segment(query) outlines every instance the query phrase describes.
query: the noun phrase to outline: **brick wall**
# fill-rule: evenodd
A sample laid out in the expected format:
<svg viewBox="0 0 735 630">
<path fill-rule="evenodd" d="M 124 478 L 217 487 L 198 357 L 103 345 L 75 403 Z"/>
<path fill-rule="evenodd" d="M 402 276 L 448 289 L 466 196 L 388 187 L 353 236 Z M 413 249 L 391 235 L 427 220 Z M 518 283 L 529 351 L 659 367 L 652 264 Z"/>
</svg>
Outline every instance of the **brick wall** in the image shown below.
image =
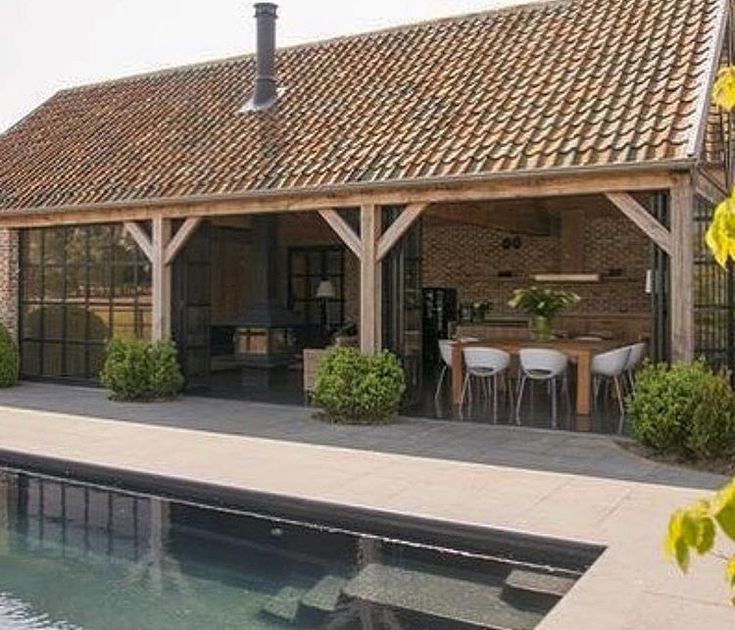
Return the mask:
<svg viewBox="0 0 735 630">
<path fill-rule="evenodd" d="M 0 233 L 0 321 L 11 333 L 12 337 L 17 338 L 18 330 L 18 304 L 19 300 L 18 291 L 19 263 L 19 235 L 17 231 L 2 229 Z"/>
<path fill-rule="evenodd" d="M 423 224 L 424 254 L 423 283 L 425 287 L 457 287 L 460 301 L 491 301 L 495 313 L 506 314 L 514 313 L 506 304 L 513 289 L 532 285 L 531 274 L 560 273 L 562 258 L 562 240 L 558 232 L 548 236 L 521 236 L 521 248 L 503 249 L 503 239 L 515 235 L 501 230 L 456 222 L 448 222 L 428 217 Z M 644 235 L 624 216 L 611 213 L 598 213 L 587 219 L 576 244 L 584 249 L 580 259 L 582 268 L 574 271 L 603 274 L 603 282 L 596 284 L 577 284 L 572 287 L 583 298 L 574 311 L 581 313 L 648 312 L 650 298 L 645 293 L 645 277 L 648 266 L 649 244 Z M 618 277 L 611 277 L 610 272 L 619 273 Z"/>
</svg>

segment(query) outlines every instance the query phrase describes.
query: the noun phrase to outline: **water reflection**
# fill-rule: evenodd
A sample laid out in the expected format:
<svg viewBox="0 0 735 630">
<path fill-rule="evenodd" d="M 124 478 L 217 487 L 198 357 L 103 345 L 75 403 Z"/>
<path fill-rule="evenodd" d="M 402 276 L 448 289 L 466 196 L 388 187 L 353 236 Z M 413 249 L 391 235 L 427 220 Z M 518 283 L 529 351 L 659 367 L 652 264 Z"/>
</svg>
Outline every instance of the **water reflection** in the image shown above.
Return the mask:
<svg viewBox="0 0 735 630">
<path fill-rule="evenodd" d="M 240 514 L 216 511 L 115 490 L 28 474 L 2 473 L 0 483 L 0 626 L 14 628 L 79 628 L 112 630 L 134 628 L 315 628 L 372 630 L 470 628 L 459 619 L 496 619 L 508 628 L 533 628 L 549 607 L 505 602 L 501 596 L 509 567 L 441 552 L 432 552 L 380 539 Z"/>
</svg>

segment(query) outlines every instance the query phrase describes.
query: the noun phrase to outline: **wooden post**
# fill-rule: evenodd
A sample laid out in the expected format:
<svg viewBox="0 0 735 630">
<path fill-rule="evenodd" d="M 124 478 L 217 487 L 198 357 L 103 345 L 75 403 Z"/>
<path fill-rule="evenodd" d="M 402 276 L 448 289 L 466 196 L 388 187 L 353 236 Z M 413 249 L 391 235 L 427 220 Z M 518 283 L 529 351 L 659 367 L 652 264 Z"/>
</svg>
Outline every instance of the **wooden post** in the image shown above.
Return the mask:
<svg viewBox="0 0 735 630">
<path fill-rule="evenodd" d="M 688 362 L 694 360 L 694 248 L 693 217 L 694 195 L 691 176 L 678 176 L 671 190 L 671 235 L 672 239 L 671 258 L 671 344 L 672 360 Z"/>
<path fill-rule="evenodd" d="M 382 224 L 381 207 L 371 204 L 361 205 L 360 223 L 361 257 L 360 342 L 361 350 L 364 354 L 371 355 L 379 351 L 381 347 L 381 340 L 382 286 L 380 275 L 382 265 L 378 259 L 378 244 L 381 233 Z"/>
<path fill-rule="evenodd" d="M 162 341 L 170 339 L 171 333 L 171 285 L 172 279 L 171 266 L 166 263 L 166 247 L 171 237 L 171 220 L 160 217 L 155 217 L 152 222 L 152 341 Z"/>
</svg>

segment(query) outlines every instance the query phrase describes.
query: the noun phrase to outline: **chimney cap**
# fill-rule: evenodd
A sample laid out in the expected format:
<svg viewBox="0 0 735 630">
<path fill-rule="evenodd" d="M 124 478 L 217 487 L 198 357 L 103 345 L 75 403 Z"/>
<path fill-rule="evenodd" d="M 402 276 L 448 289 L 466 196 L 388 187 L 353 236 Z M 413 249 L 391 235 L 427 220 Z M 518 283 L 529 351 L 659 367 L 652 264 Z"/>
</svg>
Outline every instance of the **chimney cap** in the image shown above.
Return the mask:
<svg viewBox="0 0 735 630">
<path fill-rule="evenodd" d="M 276 3 L 268 2 L 257 2 L 253 5 L 255 9 L 255 16 L 257 17 L 262 14 L 268 14 L 273 17 L 277 18 L 277 12 L 278 6 Z"/>
</svg>

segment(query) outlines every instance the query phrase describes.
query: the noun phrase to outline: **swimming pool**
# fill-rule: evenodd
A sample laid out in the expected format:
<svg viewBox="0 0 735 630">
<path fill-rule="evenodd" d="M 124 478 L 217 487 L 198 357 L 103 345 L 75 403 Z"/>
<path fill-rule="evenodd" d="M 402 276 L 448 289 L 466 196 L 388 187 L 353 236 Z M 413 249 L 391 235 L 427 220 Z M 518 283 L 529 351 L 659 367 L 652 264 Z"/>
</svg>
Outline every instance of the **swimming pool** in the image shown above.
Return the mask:
<svg viewBox="0 0 735 630">
<path fill-rule="evenodd" d="M 469 528 L 448 529 L 446 525 L 407 520 L 373 513 L 274 502 L 266 513 L 256 496 L 202 501 L 202 488 L 179 488 L 177 500 L 140 491 L 141 481 L 117 487 L 13 468 L 0 468 L 0 627 L 13 630 L 52 629 L 240 629 L 309 628 L 391 630 L 399 629 L 534 628 L 598 555 L 598 549 Z M 161 480 L 149 486 L 164 491 Z"/>
</svg>

